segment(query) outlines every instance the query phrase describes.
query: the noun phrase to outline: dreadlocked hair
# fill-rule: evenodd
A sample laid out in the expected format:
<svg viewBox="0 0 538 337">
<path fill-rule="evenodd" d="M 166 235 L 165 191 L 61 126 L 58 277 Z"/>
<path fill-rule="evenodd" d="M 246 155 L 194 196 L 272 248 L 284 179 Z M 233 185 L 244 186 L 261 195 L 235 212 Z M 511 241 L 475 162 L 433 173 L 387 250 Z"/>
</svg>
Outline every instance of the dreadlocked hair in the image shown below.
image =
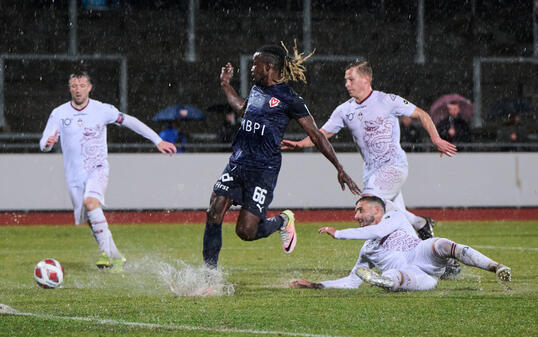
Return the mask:
<svg viewBox="0 0 538 337">
<path fill-rule="evenodd" d="M 306 67 L 302 64 L 314 54 L 315 50 L 307 56 L 303 58 L 303 53 L 298 53 L 296 40 L 294 40 L 294 54 L 289 57 L 289 52 L 283 42 L 281 42 L 281 46 L 275 45 L 266 45 L 261 47 L 257 50 L 265 61 L 273 65 L 276 69 L 280 71 L 281 78 L 280 82 L 297 81 L 299 80 L 306 83 L 306 78 L 304 74 L 306 71 Z"/>
<path fill-rule="evenodd" d="M 303 58 L 304 53 L 299 53 L 297 49 L 297 43 L 295 38 L 294 40 L 294 45 L 293 56 L 289 56 L 289 52 L 284 43 L 281 41 L 282 46 L 286 52 L 285 60 L 284 65 L 281 70 L 282 81 L 286 83 L 291 80 L 294 81 L 302 81 L 303 83 L 307 83 L 305 73 L 307 71 L 305 66 L 303 64 L 307 60 L 316 52 L 315 48 L 310 54 Z"/>
</svg>

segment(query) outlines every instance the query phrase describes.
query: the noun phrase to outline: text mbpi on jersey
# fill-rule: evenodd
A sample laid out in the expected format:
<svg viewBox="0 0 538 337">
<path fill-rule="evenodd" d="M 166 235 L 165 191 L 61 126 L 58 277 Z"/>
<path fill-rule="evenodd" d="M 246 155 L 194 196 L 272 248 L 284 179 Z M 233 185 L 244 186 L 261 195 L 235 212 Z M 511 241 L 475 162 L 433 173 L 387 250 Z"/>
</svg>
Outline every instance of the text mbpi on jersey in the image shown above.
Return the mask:
<svg viewBox="0 0 538 337">
<path fill-rule="evenodd" d="M 257 133 L 255 132 L 259 132 L 262 137 L 264 135 L 264 131 L 266 126 L 257 122 L 253 122 L 253 121 L 247 119 L 243 119 L 241 123 L 241 129 L 247 132 L 251 132 L 255 134 Z"/>
</svg>

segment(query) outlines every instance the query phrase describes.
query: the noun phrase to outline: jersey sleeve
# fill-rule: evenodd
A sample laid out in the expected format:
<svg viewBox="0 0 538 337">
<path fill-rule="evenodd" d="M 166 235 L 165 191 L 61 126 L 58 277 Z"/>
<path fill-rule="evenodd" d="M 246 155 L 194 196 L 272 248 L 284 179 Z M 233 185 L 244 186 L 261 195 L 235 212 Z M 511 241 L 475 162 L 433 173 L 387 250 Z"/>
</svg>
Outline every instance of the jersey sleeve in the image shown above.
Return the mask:
<svg viewBox="0 0 538 337">
<path fill-rule="evenodd" d="M 126 127 L 139 134 L 151 141 L 157 146 L 162 140 L 160 136 L 154 131 L 145 124 L 136 118 L 126 114 L 121 114 L 121 124 Z"/>
<path fill-rule="evenodd" d="M 366 240 L 373 239 L 380 239 L 399 229 L 405 223 L 405 219 L 402 219 L 400 212 L 394 211 L 386 213 L 378 224 L 363 227 L 338 230 L 335 233 L 335 238 L 338 239 Z"/>
<path fill-rule="evenodd" d="M 390 109 L 392 115 L 396 117 L 405 116 L 409 117 L 413 112 L 415 110 L 416 106 L 407 100 L 397 95 L 391 94 L 387 94 L 384 99 L 387 104 L 389 105 Z"/>
<path fill-rule="evenodd" d="M 332 113 L 329 119 L 321 128 L 322 129 L 330 133 L 336 134 L 337 133 L 345 126 L 344 123 L 343 118 L 342 120 L 341 106 L 338 106 Z"/>
<path fill-rule="evenodd" d="M 292 98 L 291 102 L 289 103 L 290 111 L 289 109 L 290 118 L 297 120 L 303 117 L 311 115 L 309 110 L 304 102 L 304 101 L 301 96 L 296 95 L 296 96 Z"/>
<path fill-rule="evenodd" d="M 117 108 L 110 104 L 103 103 L 103 109 L 105 121 L 103 122 L 106 124 L 111 124 L 116 123 L 114 124 L 120 125 L 123 123 L 124 119 L 124 114 L 120 112 Z"/>
<path fill-rule="evenodd" d="M 53 145 L 49 146 L 46 146 L 47 139 L 55 134 L 56 131 L 59 130 L 58 119 L 56 110 L 53 110 L 49 117 L 47 123 L 40 140 L 40 147 L 41 151 L 48 152 L 53 148 Z M 60 136 L 60 134 L 57 135 Z"/>
</svg>

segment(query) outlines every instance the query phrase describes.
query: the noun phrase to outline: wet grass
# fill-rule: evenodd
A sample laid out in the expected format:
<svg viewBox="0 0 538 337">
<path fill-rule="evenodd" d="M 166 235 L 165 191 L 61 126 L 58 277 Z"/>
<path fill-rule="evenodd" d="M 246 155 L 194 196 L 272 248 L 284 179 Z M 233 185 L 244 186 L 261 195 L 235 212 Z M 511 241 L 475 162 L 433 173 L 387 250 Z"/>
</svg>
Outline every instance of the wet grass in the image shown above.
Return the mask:
<svg viewBox="0 0 538 337">
<path fill-rule="evenodd" d="M 511 335 L 516 336 L 535 335 L 538 313 L 538 222 L 520 222 L 440 222 L 436 228 L 436 235 L 474 246 L 490 257 L 513 268 L 513 279 L 510 290 L 500 287 L 492 273 L 465 267 L 458 279 L 440 282 L 434 291 L 406 293 L 389 293 L 366 285 L 356 290 L 295 290 L 288 287 L 289 281 L 295 278 L 315 280 L 335 279 L 346 275 L 355 262 L 362 242 L 337 240 L 316 233 L 318 227 L 332 224 L 320 223 L 298 224 L 298 242 L 296 250 L 290 256 L 282 253 L 278 234 L 255 242 L 243 242 L 235 236 L 233 225 L 224 225 L 224 242 L 220 260 L 220 296 L 178 296 L 178 291 L 194 289 L 209 276 L 201 267 L 203 224 L 159 224 L 111 226 L 117 244 L 129 261 L 123 274 L 118 275 L 98 271 L 94 265 L 97 255 L 96 245 L 87 227 L 53 226 L 0 226 L 0 302 L 22 313 L 31 313 L 35 315 L 0 315 L 0 336 L 179 336 L 240 336 L 272 334 L 290 335 L 387 336 L 476 335 L 491 336 Z M 66 277 L 62 289 L 44 290 L 36 285 L 32 275 L 34 264 L 46 257 L 56 258 L 65 266 Z M 352 227 L 353 223 L 335 223 L 338 228 Z M 133 323 L 150 323 L 154 325 L 137 325 Z"/>
</svg>

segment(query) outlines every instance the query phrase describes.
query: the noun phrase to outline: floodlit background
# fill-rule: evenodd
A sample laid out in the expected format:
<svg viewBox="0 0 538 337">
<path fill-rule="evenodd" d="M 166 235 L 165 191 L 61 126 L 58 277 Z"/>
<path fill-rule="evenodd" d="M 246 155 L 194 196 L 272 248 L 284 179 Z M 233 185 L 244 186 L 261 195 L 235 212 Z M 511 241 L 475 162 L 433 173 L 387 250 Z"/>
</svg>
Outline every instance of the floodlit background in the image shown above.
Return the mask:
<svg viewBox="0 0 538 337">
<path fill-rule="evenodd" d="M 536 0 L 376 1 L 320 0 L 234 1 L 42 0 L 17 1 L 1 0 L 0 8 L 0 164 L 3 168 L 1 200 L 11 200 L 15 189 L 41 199 L 42 192 L 33 181 L 22 179 L 20 167 L 27 167 L 24 177 L 47 175 L 49 182 L 65 203 L 50 205 L 51 209 L 69 209 L 69 204 L 64 187 L 60 157 L 44 160 L 37 144 L 51 109 L 71 99 L 66 85 L 69 74 L 77 69 L 87 70 L 93 78 L 94 89 L 90 97 L 109 103 L 147 123 L 159 132 L 169 123 L 153 119 L 161 110 L 174 105 L 188 105 L 199 110 L 202 115 L 193 119 L 178 121 L 177 127 L 184 136 L 176 142 L 190 157 L 170 159 L 164 183 L 157 179 L 143 191 L 163 196 L 146 205 L 128 198 L 142 191 L 122 195 L 122 202 L 140 208 L 187 208 L 184 202 L 196 200 L 196 208 L 204 208 L 212 184 L 224 166 L 230 145 L 217 136 L 225 114 L 219 105 L 226 102 L 218 81 L 221 66 L 230 61 L 237 71 L 231 84 L 245 97 L 250 87 L 250 58 L 256 48 L 264 44 L 284 42 L 291 49 L 296 38 L 299 50 L 307 53 L 316 49 L 315 58 L 306 64 L 308 84 L 292 85 L 304 98 L 319 127 L 327 120 L 334 108 L 348 98 L 343 79 L 345 66 L 353 59 L 367 59 L 374 68 L 373 88 L 402 96 L 437 117 L 444 113 L 443 96 L 451 94 L 461 95 L 460 105 L 466 105 L 471 133 L 470 141 L 456 142 L 460 151 L 469 155 L 457 160 L 440 159 L 419 125 L 417 137 L 402 139 L 402 145 L 409 154 L 410 174 L 404 191 L 410 206 L 422 207 L 483 206 L 536 206 L 538 198 L 537 178 L 530 171 L 536 166 L 538 146 L 538 37 Z M 347 207 L 347 197 L 337 196 L 338 189 L 316 188 L 316 184 L 337 186 L 330 165 L 324 175 L 313 177 L 316 181 L 296 179 L 294 175 L 302 170 L 317 172 L 325 169 L 324 159 L 319 155 L 313 159 L 292 161 L 304 165 L 286 165 L 285 157 L 281 178 L 292 180 L 292 185 L 277 187 L 274 205 L 289 204 L 287 196 L 299 207 L 332 207 L 336 205 L 308 201 L 316 198 L 337 201 L 340 207 Z M 110 152 L 155 152 L 153 145 L 131 131 L 111 126 L 108 130 Z M 344 130 L 330 140 L 359 184 L 362 162 L 348 132 Z M 121 168 L 129 165 L 113 156 L 112 176 L 109 197 L 115 200 L 114 182 L 151 179 Z M 20 203 L 2 203 L 4 209 L 43 209 L 47 203 L 29 203 L 22 195 Z M 298 124 L 291 122 L 285 138 L 299 139 L 305 136 Z M 148 160 L 140 154 L 139 169 L 145 170 Z M 209 160 L 199 152 L 222 153 Z M 184 187 L 194 182 L 196 186 L 194 194 Z M 193 178 L 191 167 L 202 168 Z M 127 206 L 111 202 L 118 210 Z M 494 157 L 484 156 L 486 152 L 495 152 Z M 305 195 L 290 193 L 302 189 Z M 27 161 L 37 163 L 28 168 Z"/>
</svg>

